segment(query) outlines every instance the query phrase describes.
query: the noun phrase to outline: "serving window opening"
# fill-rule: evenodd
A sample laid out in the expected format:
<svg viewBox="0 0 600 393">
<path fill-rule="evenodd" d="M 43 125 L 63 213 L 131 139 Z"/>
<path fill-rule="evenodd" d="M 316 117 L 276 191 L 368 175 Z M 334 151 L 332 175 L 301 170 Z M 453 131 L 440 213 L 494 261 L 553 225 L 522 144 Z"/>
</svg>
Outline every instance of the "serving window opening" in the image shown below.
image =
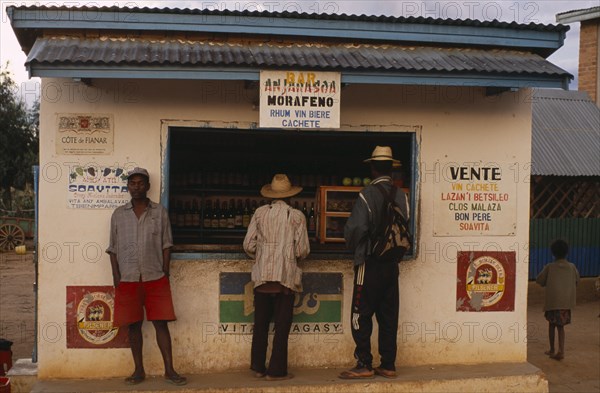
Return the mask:
<svg viewBox="0 0 600 393">
<path fill-rule="evenodd" d="M 169 129 L 170 154 L 169 169 L 169 212 L 176 251 L 242 252 L 242 242 L 252 215 L 256 209 L 270 201 L 260 195 L 261 187 L 269 183 L 276 173 L 286 173 L 292 184 L 303 187 L 302 192 L 291 198 L 291 205 L 305 213 L 312 253 L 346 253 L 343 237 L 344 226 L 361 189 L 370 182 L 370 167 L 362 161 L 369 158 L 376 144 L 391 146 L 394 156 L 402 165 L 394 167 L 393 182 L 409 195 L 414 179 L 413 147 L 415 134 L 411 132 L 344 132 L 212 129 L 181 127 Z"/>
</svg>

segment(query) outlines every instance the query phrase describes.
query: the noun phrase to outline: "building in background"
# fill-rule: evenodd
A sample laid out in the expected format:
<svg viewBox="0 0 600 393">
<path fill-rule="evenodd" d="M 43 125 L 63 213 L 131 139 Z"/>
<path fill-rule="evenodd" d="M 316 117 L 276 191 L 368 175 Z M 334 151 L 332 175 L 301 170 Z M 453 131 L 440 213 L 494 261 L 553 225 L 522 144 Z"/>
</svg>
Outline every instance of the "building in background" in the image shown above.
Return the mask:
<svg viewBox="0 0 600 393">
<path fill-rule="evenodd" d="M 600 150 L 600 110 L 585 91 L 566 91 L 551 89 L 538 89 L 534 92 L 532 108 L 532 139 L 530 261 L 530 279 L 534 279 L 546 263 L 552 259 L 549 247 L 552 241 L 561 238 L 567 240 L 570 245 L 568 259 L 576 264 L 581 276 L 594 277 L 600 275 L 600 161 L 598 157 Z"/>
<path fill-rule="evenodd" d="M 556 14 L 556 22 L 565 24 L 579 22 L 581 23 L 580 34 L 579 64 L 578 79 L 578 90 L 587 92 L 596 105 L 600 107 L 600 52 L 599 48 L 600 36 L 600 7 L 594 7 L 586 9 L 569 11 Z"/>
</svg>

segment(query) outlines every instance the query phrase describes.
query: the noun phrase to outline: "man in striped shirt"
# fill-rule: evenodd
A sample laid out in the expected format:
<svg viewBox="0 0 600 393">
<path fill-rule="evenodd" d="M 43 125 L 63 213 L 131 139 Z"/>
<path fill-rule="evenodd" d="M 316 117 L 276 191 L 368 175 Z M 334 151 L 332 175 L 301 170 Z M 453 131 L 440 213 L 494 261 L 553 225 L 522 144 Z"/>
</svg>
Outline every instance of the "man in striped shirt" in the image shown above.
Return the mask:
<svg viewBox="0 0 600 393">
<path fill-rule="evenodd" d="M 354 252 L 354 269 L 355 273 L 352 303 L 351 326 L 352 335 L 356 345 L 354 355 L 357 361 L 356 367 L 341 373 L 338 377 L 345 379 L 373 378 L 375 374 L 388 378 L 396 378 L 395 362 L 397 347 L 397 336 L 399 305 L 398 261 L 382 262 L 370 254 L 374 235 L 381 224 L 385 198 L 378 188 L 380 184 L 389 194 L 393 186 L 391 175 L 393 163 L 398 161 L 393 159 L 391 147 L 385 146 L 377 146 L 369 159 L 364 161 L 370 163 L 373 182 L 361 191 L 345 227 L 344 236 L 348 248 Z M 381 356 L 380 367 L 372 368 L 373 359 L 370 343 L 373 313 L 375 314 L 379 325 L 379 352 Z M 399 208 L 408 221 L 408 205 L 406 196 L 402 190 L 398 189 L 395 195 L 395 203 Z"/>
<path fill-rule="evenodd" d="M 288 338 L 293 316 L 294 293 L 302 291 L 302 271 L 297 265 L 297 260 L 305 258 L 310 252 L 305 215 L 289 205 L 289 198 L 301 192 L 302 187 L 292 186 L 287 176 L 283 174 L 276 174 L 271 183 L 261 188 L 261 195 L 272 200 L 272 202 L 257 209 L 250 222 L 243 246 L 247 254 L 256 260 L 251 273 L 254 284 L 254 304 L 255 308 L 253 337 L 251 351 L 251 368 L 257 377 L 264 377 L 268 380 L 279 380 L 293 378 L 292 374 L 287 371 Z M 265 367 L 269 322 L 274 317 L 275 331 L 272 352 L 268 368 Z"/>
</svg>

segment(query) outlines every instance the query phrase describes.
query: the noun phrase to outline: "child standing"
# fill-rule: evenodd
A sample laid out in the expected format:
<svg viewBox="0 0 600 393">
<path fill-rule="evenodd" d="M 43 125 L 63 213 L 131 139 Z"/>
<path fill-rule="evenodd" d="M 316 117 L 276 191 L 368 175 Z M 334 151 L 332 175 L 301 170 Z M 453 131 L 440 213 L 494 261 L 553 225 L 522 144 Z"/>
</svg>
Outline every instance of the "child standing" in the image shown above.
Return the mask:
<svg viewBox="0 0 600 393">
<path fill-rule="evenodd" d="M 576 287 L 580 280 L 580 276 L 576 266 L 565 259 L 568 253 L 568 244 L 563 240 L 557 240 L 552 243 L 550 248 L 555 260 L 545 266 L 541 273 L 536 277 L 536 282 L 543 287 L 546 287 L 544 311 L 546 320 L 549 322 L 549 337 L 550 349 L 544 353 L 556 360 L 560 360 L 564 358 L 564 345 L 565 337 L 564 326 L 571 322 L 571 309 L 575 307 L 576 299 Z M 555 336 L 555 328 L 558 332 L 558 352 L 555 352 L 554 340 Z"/>
</svg>

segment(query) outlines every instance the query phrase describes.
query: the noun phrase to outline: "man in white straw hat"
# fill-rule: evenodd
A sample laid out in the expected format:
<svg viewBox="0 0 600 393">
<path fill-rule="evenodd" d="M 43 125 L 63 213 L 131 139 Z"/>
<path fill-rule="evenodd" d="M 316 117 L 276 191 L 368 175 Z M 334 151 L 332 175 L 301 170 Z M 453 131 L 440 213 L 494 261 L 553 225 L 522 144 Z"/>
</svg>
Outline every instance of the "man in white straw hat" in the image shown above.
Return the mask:
<svg viewBox="0 0 600 393">
<path fill-rule="evenodd" d="M 252 270 L 252 280 L 254 284 L 254 326 L 251 351 L 251 368 L 259 378 L 266 376 L 266 380 L 279 380 L 292 378 L 293 375 L 287 371 L 288 338 L 292 321 L 295 292 L 302 292 L 302 271 L 297 265 L 297 260 L 305 258 L 310 252 L 305 215 L 289 205 L 289 198 L 301 192 L 302 187 L 292 186 L 286 174 L 276 174 L 270 184 L 263 186 L 260 192 L 262 196 L 272 199 L 271 203 L 258 208 L 252 218 L 243 245 L 244 249 L 249 256 L 256 260 Z M 274 318 L 275 332 L 271 357 L 267 368 L 265 364 L 270 318 Z"/>
<path fill-rule="evenodd" d="M 391 176 L 393 163 L 400 164 L 393 158 L 391 148 L 387 146 L 376 146 L 370 158 L 363 161 L 370 164 L 373 181 L 361 191 L 345 227 L 344 235 L 348 248 L 354 252 L 354 270 L 355 274 L 351 312 L 351 332 L 356 345 L 354 355 L 358 363 L 354 368 L 340 373 L 339 378 L 347 379 L 373 378 L 375 374 L 388 378 L 396 378 L 395 362 L 397 349 L 396 343 L 399 310 L 398 261 L 385 262 L 371 255 L 374 238 L 383 221 L 385 202 L 389 197 L 399 207 L 403 216 L 408 220 L 408 203 L 405 193 L 393 185 Z M 381 357 L 380 367 L 373 368 L 370 341 L 373 323 L 371 319 L 375 313 L 379 327 L 379 350 Z"/>
</svg>

